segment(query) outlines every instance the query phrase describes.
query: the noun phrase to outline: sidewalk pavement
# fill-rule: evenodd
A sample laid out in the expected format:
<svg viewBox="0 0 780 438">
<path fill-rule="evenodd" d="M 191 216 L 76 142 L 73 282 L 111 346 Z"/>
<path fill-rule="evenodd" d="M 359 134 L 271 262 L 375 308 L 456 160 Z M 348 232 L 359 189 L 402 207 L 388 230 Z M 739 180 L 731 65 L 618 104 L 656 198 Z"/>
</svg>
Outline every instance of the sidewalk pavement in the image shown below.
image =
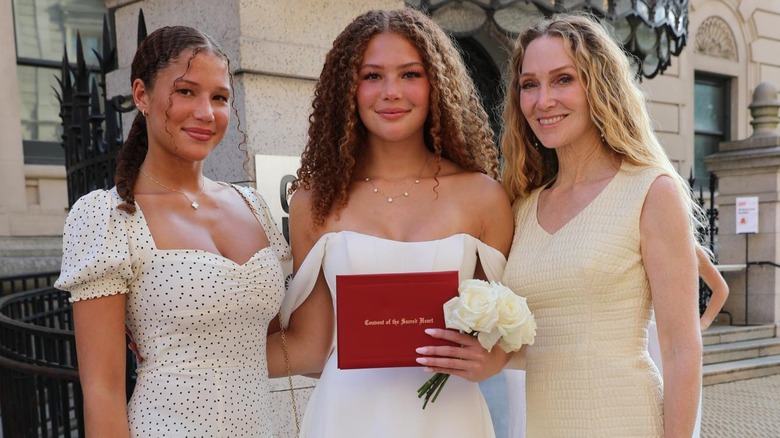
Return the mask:
<svg viewBox="0 0 780 438">
<path fill-rule="evenodd" d="M 775 438 L 780 437 L 780 374 L 771 376 L 707 386 L 703 387 L 702 421 L 701 438 Z"/>
<path fill-rule="evenodd" d="M 701 438 L 780 438 L 780 374 L 771 376 L 707 386 L 703 387 L 703 397 Z M 506 384 L 501 374 L 484 382 L 480 385 L 489 402 L 497 432 L 497 438 L 505 438 L 507 429 Z"/>
</svg>

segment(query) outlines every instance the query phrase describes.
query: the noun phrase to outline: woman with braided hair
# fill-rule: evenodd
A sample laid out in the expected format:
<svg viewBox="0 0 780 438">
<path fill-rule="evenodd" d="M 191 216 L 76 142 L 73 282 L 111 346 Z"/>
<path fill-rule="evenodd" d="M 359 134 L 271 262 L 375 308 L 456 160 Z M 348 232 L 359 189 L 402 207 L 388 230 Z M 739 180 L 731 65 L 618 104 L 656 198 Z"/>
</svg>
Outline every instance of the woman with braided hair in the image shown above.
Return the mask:
<svg viewBox="0 0 780 438">
<path fill-rule="evenodd" d="M 277 316 L 284 292 L 283 263 L 290 261 L 290 250 L 271 218 L 263 198 L 253 189 L 212 181 L 202 174 L 203 162 L 225 136 L 231 112 L 232 79 L 228 58 L 213 39 L 193 28 L 179 26 L 156 29 L 139 45 L 131 67 L 132 93 L 138 112 L 117 160 L 116 186 L 110 190 L 96 190 L 84 196 L 72 207 L 65 226 L 61 276 L 55 286 L 71 292 L 87 433 L 95 437 L 273 436 L 267 378 L 287 374 L 279 335 L 267 336 L 269 322 Z M 134 394 L 127 405 L 125 398 L 125 324 L 131 331 L 141 358 Z M 309 351 L 309 362 L 297 360 L 295 372 L 319 371 L 324 355 Z"/>
</svg>

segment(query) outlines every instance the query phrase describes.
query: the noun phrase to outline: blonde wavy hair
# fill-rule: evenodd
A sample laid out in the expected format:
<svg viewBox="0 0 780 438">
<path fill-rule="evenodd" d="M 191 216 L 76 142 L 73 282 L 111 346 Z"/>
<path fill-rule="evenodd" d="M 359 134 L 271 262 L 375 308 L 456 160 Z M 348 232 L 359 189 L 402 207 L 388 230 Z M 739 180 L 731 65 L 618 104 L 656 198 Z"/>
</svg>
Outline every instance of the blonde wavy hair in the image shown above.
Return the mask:
<svg viewBox="0 0 780 438">
<path fill-rule="evenodd" d="M 545 148 L 536 149 L 533 143 L 535 137 L 520 108 L 520 78 L 525 52 L 530 43 L 541 37 L 561 38 L 570 55 L 585 90 L 591 119 L 610 149 L 625 161 L 634 165 L 662 168 L 678 182 L 679 188 L 688 206 L 693 223 L 700 224 L 701 210 L 692 199 L 687 183 L 676 171 L 652 129 L 644 95 L 637 83 L 637 79 L 626 55 L 595 17 L 579 14 L 561 14 L 542 21 L 522 33 L 516 41 L 512 56 L 504 103 L 504 127 L 501 140 L 504 163 L 502 171 L 502 182 L 513 203 L 527 196 L 536 189 L 550 183 L 557 176 L 558 166 L 555 151 Z"/>
<path fill-rule="evenodd" d="M 356 96 L 360 78 L 358 73 L 365 50 L 371 38 L 380 33 L 393 33 L 401 35 L 415 47 L 420 54 L 430 83 L 429 112 L 425 125 L 425 145 L 435 154 L 438 175 L 442 158 L 448 159 L 468 171 L 485 173 L 494 178 L 499 177 L 497 153 L 487 115 L 480 102 L 479 96 L 459 53 L 451 40 L 436 23 L 424 14 L 410 8 L 389 11 L 377 10 L 369 11 L 355 18 L 335 40 L 327 56 L 315 89 L 309 121 L 308 140 L 301 158 L 301 166 L 291 187 L 291 192 L 301 187 L 312 191 L 312 217 L 315 226 L 321 226 L 330 213 L 337 213 L 347 205 L 349 188 L 355 177 L 354 173 L 366 151 L 366 129 L 359 117 Z"/>
</svg>

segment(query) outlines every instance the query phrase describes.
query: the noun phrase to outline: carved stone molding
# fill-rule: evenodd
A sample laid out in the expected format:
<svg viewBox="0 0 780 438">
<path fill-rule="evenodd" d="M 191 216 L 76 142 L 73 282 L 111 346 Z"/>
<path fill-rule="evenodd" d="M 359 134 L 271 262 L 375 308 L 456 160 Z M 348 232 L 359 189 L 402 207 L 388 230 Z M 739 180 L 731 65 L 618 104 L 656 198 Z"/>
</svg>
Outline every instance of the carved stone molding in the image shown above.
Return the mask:
<svg viewBox="0 0 780 438">
<path fill-rule="evenodd" d="M 696 31 L 694 49 L 695 53 L 721 58 L 733 61 L 738 61 L 736 42 L 734 35 L 728 24 L 720 17 L 713 16 L 704 20 L 704 21 Z"/>
</svg>

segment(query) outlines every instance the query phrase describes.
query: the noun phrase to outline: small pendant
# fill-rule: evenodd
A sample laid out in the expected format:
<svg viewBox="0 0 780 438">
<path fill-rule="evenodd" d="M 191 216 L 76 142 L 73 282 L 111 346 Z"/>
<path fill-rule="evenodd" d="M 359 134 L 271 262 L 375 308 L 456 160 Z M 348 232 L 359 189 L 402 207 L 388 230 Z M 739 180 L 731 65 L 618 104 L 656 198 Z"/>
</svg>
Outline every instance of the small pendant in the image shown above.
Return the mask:
<svg viewBox="0 0 780 438">
<path fill-rule="evenodd" d="M 191 204 L 191 207 L 196 210 L 199 208 L 199 204 L 195 201 L 194 200 Z"/>
<path fill-rule="evenodd" d="M 388 197 L 387 200 L 388 203 L 392 203 L 393 202 L 393 198 L 392 197 Z"/>
</svg>

